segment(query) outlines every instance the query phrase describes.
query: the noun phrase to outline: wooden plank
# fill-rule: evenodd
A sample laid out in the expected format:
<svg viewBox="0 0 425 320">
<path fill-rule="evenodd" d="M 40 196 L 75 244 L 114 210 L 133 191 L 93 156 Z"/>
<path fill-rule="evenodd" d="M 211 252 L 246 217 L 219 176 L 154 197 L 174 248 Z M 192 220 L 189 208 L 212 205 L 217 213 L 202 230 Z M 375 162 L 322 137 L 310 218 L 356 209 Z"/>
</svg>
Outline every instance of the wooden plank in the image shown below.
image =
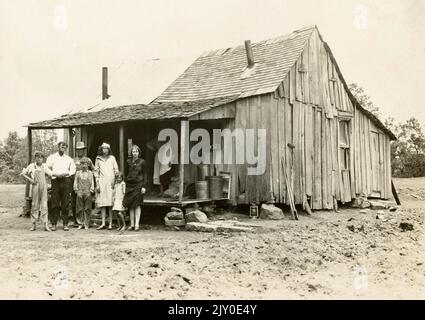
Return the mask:
<svg viewBox="0 0 425 320">
<path fill-rule="evenodd" d="M 294 119 L 293 124 L 293 144 L 295 147 L 293 151 L 294 157 L 293 170 L 291 170 L 292 179 L 294 180 L 294 186 L 293 190 L 296 204 L 300 204 L 302 200 L 301 197 L 301 189 L 300 184 L 301 168 L 300 157 L 301 153 L 300 142 L 300 111 L 301 107 L 299 102 L 294 102 L 293 109 L 293 115 Z"/>
<path fill-rule="evenodd" d="M 335 95 L 336 107 L 338 110 L 342 110 L 341 99 L 341 95 L 339 83 L 339 76 L 336 71 L 335 66 L 334 69 L 334 78 L 337 80 L 334 82 L 335 90 Z"/>
<path fill-rule="evenodd" d="M 330 102 L 334 109 L 335 109 L 335 101 L 334 82 L 330 80 L 333 78 L 333 64 L 328 54 L 327 59 L 328 77 L 328 82 L 329 92 Z"/>
<path fill-rule="evenodd" d="M 258 97 L 259 103 L 257 110 L 257 115 L 260 120 L 260 125 L 258 129 L 266 129 L 266 139 L 265 143 L 266 147 L 266 169 L 263 175 L 256 176 L 258 180 L 257 188 L 260 192 L 260 201 L 267 201 L 271 200 L 271 193 L 273 192 L 272 175 L 272 151 L 274 154 L 274 150 L 271 141 L 272 132 L 271 123 L 272 106 L 271 103 L 271 95 L 264 95 Z M 261 150 L 257 145 L 257 150 Z"/>
<path fill-rule="evenodd" d="M 319 105 L 319 93 L 318 82 L 319 84 L 318 75 L 318 55 L 317 36 L 315 32 L 311 37 L 309 43 L 309 77 L 310 99 L 310 103 L 317 105 Z"/>
<path fill-rule="evenodd" d="M 303 81 L 303 101 L 306 105 L 310 103 L 310 99 L 309 78 L 309 44 L 307 41 L 302 57 L 302 62 L 305 72 L 304 72 L 302 77 Z"/>
<path fill-rule="evenodd" d="M 237 103 L 233 102 L 228 104 L 212 108 L 211 110 L 208 110 L 190 118 L 188 119 L 191 120 L 212 120 L 219 119 L 234 118 L 236 113 L 236 104 Z"/>
<path fill-rule="evenodd" d="M 247 98 L 248 108 L 248 118 L 247 116 L 248 124 L 248 128 L 257 129 L 257 106 L 256 101 L 257 97 L 251 97 Z M 246 181 L 246 193 L 248 202 L 253 202 L 257 203 L 257 193 L 256 184 L 257 180 L 255 176 L 247 176 Z M 254 139 L 254 151 L 256 155 L 257 150 L 257 146 L 255 136 Z"/>
<path fill-rule="evenodd" d="M 366 144 L 365 124 L 366 120 L 365 118 L 362 114 L 361 121 L 361 161 L 362 181 L 362 193 L 366 195 L 367 195 L 367 188 L 366 181 L 367 177 L 366 166 L 366 151 L 367 153 Z"/>
<path fill-rule="evenodd" d="M 327 153 L 327 149 L 326 138 L 327 140 L 326 131 L 326 118 L 325 111 L 322 112 L 321 123 L 321 130 L 320 134 L 321 140 L 321 165 L 322 187 L 322 208 L 328 208 L 327 198 L 328 192 L 326 165 L 327 158 L 326 153 Z"/>
<path fill-rule="evenodd" d="M 124 175 L 125 163 L 125 150 L 124 131 L 124 126 L 125 125 L 121 124 L 119 126 L 119 166 L 120 170 Z"/>
<path fill-rule="evenodd" d="M 292 190 L 294 189 L 292 183 L 293 179 L 292 178 L 292 174 L 291 170 L 293 162 L 293 150 L 288 147 L 288 143 L 293 144 L 293 122 L 292 105 L 290 104 L 288 99 L 285 99 L 285 149 L 286 157 L 285 155 L 286 160 L 285 164 L 289 180 Z M 290 186 L 286 186 L 286 204 L 289 204 L 288 187 Z"/>
<path fill-rule="evenodd" d="M 180 154 L 179 175 L 179 202 L 181 205 L 183 201 L 184 183 L 184 169 L 185 165 L 183 164 L 187 163 L 186 153 L 186 149 L 188 137 L 189 127 L 189 122 L 184 120 L 181 121 L 180 136 Z"/>
<path fill-rule="evenodd" d="M 290 99 L 290 77 L 289 72 L 284 79 L 282 83 L 283 84 L 284 96 L 285 98 Z"/>
<path fill-rule="evenodd" d="M 270 104 L 270 117 L 269 117 L 271 132 L 271 137 L 270 141 L 271 145 L 271 173 L 271 180 L 273 184 L 272 189 L 276 200 L 279 200 L 280 192 L 280 172 L 281 168 L 280 161 L 279 128 L 279 109 L 278 100 L 271 97 Z"/>
<path fill-rule="evenodd" d="M 303 72 L 300 72 L 299 70 L 302 64 L 302 57 L 300 57 L 300 60 L 296 61 L 295 64 L 296 84 L 295 90 L 296 96 L 296 100 L 300 102 L 303 102 L 303 93 L 302 89 L 303 83 L 302 76 L 303 78 Z"/>
<path fill-rule="evenodd" d="M 304 204 L 307 199 L 306 196 L 306 191 L 305 187 L 306 179 L 306 174 L 305 151 L 305 121 L 306 107 L 304 104 L 300 103 L 299 105 L 300 109 L 299 124 L 300 122 L 300 139 L 299 143 L 300 147 L 300 152 L 299 159 L 301 167 L 300 174 L 300 180 L 301 204 Z"/>
<path fill-rule="evenodd" d="M 391 184 L 392 179 L 391 160 L 391 143 L 389 137 L 386 137 L 387 147 L 388 153 L 386 158 L 387 164 L 387 191 L 387 198 L 391 197 L 390 196 Z"/>
<path fill-rule="evenodd" d="M 306 105 L 305 122 L 305 169 L 305 192 L 308 196 L 312 197 L 313 185 L 313 163 L 314 131 L 313 133 L 314 123 L 313 110 L 310 105 Z"/>
<path fill-rule="evenodd" d="M 237 100 L 237 111 L 236 122 L 235 124 L 236 128 L 247 129 L 249 125 L 248 118 L 249 109 L 247 103 L 247 99 Z M 246 192 L 246 185 L 247 167 L 245 162 L 237 165 L 238 169 L 238 193 L 242 193 Z M 236 148 L 237 152 L 242 152 L 242 148 Z M 243 159 L 245 159 L 245 152 L 243 155 Z"/>
<path fill-rule="evenodd" d="M 345 112 L 346 111 L 348 110 L 346 98 L 346 92 L 344 87 L 341 81 L 339 81 L 340 90 L 341 100 L 342 108 Z"/>
<path fill-rule="evenodd" d="M 386 144 L 387 136 L 385 135 L 383 136 L 384 140 L 383 147 L 384 147 L 384 151 L 383 168 L 383 191 L 382 196 L 384 199 L 388 198 L 387 193 L 387 160 L 386 162 L 387 156 L 387 142 Z"/>
<path fill-rule="evenodd" d="M 322 180 L 321 173 L 321 153 L 322 149 L 321 142 L 321 125 L 322 111 L 316 108 L 315 117 L 315 123 L 314 156 L 314 186 L 313 193 L 314 191 L 313 204 L 313 209 L 322 209 Z"/>
<path fill-rule="evenodd" d="M 332 179 L 332 155 L 331 134 L 331 123 L 332 119 L 325 119 L 326 123 L 326 148 L 327 152 L 326 153 L 326 165 L 327 187 L 327 197 L 328 209 L 332 209 L 333 207 L 333 200 Z"/>
<path fill-rule="evenodd" d="M 356 197 L 355 188 L 355 179 L 354 158 L 354 141 L 353 143 L 354 137 L 353 127 L 354 125 L 354 121 L 352 118 L 349 124 L 349 141 L 350 149 L 349 154 L 350 154 L 349 158 L 350 166 L 350 178 L 351 186 L 350 184 L 351 193 L 351 197 L 354 198 Z"/>
<path fill-rule="evenodd" d="M 372 192 L 372 187 L 371 183 L 372 171 L 371 166 L 372 168 L 372 162 L 370 158 L 370 130 L 370 119 L 366 117 L 365 121 L 366 123 L 365 134 L 366 146 L 365 144 L 366 154 L 366 187 L 367 193 L 369 196 Z"/>
<path fill-rule="evenodd" d="M 338 200 L 340 200 L 339 196 L 337 196 L 337 193 L 339 193 L 339 189 L 336 182 L 338 181 L 337 178 L 338 177 L 337 172 L 337 153 L 338 149 L 336 145 L 336 136 L 335 123 L 337 123 L 337 118 L 332 118 L 334 119 L 330 119 L 330 141 L 331 147 L 330 151 L 331 157 L 331 165 L 332 177 L 331 188 L 332 196 L 334 197 Z"/>
<path fill-rule="evenodd" d="M 254 186 L 256 194 L 256 203 L 260 203 L 260 201 L 268 201 L 269 187 L 268 189 L 269 182 L 269 160 L 269 156 L 266 156 L 266 170 L 264 174 L 255 176 L 255 186 Z M 262 129 L 267 128 L 267 116 L 268 118 L 267 110 L 263 104 L 261 96 L 252 97 L 255 102 L 256 106 L 256 117 L 257 123 L 256 128 L 255 149 L 255 154 L 258 155 L 259 153 L 258 129 Z M 267 153 L 267 146 L 270 140 L 266 138 L 266 155 Z"/>
<path fill-rule="evenodd" d="M 296 70 L 296 66 L 294 65 L 290 70 L 289 77 L 290 81 L 289 85 L 290 103 L 293 104 L 296 98 L 296 90 L 297 82 L 296 75 L 297 71 Z"/>
<path fill-rule="evenodd" d="M 361 178 L 359 160 L 359 114 L 357 109 L 354 109 L 354 120 L 353 118 L 354 124 L 354 153 L 355 157 L 354 159 L 355 163 L 354 167 L 355 171 L 355 191 L 356 195 L 360 195 L 360 182 Z"/>
<path fill-rule="evenodd" d="M 282 163 L 281 162 L 282 156 L 282 147 L 281 145 L 283 141 L 281 139 L 282 132 L 281 124 L 281 120 L 282 114 L 279 102 L 280 102 L 280 99 L 275 99 L 274 102 L 276 127 L 276 149 L 275 153 L 277 156 L 277 160 L 278 164 Z M 278 165 L 277 170 L 273 170 L 274 180 L 277 181 L 277 188 L 275 188 L 276 201 L 283 204 L 282 193 L 281 172 L 282 170 L 281 165 Z"/>
<path fill-rule="evenodd" d="M 282 158 L 284 161 L 286 164 L 286 146 L 285 121 L 286 115 L 285 102 L 284 104 L 285 99 L 278 99 L 278 119 L 279 137 L 278 141 L 279 147 L 279 162 Z M 280 165 L 279 168 L 279 188 L 280 190 L 279 195 L 280 203 L 286 203 L 286 186 L 284 177 L 284 173 Z"/>
<path fill-rule="evenodd" d="M 337 162 L 338 182 L 337 180 L 338 185 L 340 200 L 345 203 L 345 192 L 343 182 L 343 175 L 341 163 L 342 159 L 341 158 L 341 151 L 340 145 L 341 145 L 340 141 L 341 141 L 340 135 L 341 137 L 340 126 L 339 121 L 337 121 L 336 128 L 337 152 Z"/>
<path fill-rule="evenodd" d="M 334 117 L 333 107 L 330 100 L 329 83 L 329 79 L 327 63 L 328 57 L 327 58 L 327 53 L 325 49 L 323 44 L 321 44 L 320 52 L 321 74 L 321 89 L 323 98 L 323 103 L 325 107 L 326 111 L 326 115 L 329 119 Z"/>
<path fill-rule="evenodd" d="M 32 130 L 29 126 L 27 129 L 27 165 L 31 164 L 32 162 L 32 153 L 33 143 L 32 134 Z M 26 181 L 25 193 L 25 197 L 28 198 L 30 195 L 30 185 L 29 181 Z M 28 207 L 27 209 L 29 210 L 30 208 Z"/>
<path fill-rule="evenodd" d="M 401 205 L 401 203 L 398 196 L 396 189 L 392 180 L 391 181 L 391 187 L 392 193 L 397 205 Z"/>
<path fill-rule="evenodd" d="M 74 150 L 74 143 L 73 128 L 68 128 L 68 142 L 67 140 L 68 146 L 68 155 L 72 158 L 74 158 L 75 153 Z"/>
</svg>

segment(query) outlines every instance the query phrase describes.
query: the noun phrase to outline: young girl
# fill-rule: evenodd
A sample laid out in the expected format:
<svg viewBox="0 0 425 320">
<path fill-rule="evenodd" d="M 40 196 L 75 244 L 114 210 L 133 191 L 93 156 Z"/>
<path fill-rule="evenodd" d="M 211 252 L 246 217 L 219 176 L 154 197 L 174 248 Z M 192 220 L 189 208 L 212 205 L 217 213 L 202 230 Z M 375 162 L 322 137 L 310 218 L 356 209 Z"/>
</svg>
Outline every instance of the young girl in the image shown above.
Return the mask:
<svg viewBox="0 0 425 320">
<path fill-rule="evenodd" d="M 47 217 L 48 213 L 48 204 L 46 175 L 51 176 L 51 172 L 43 161 L 46 159 L 43 153 L 39 151 L 34 153 L 35 162 L 30 164 L 28 167 L 22 170 L 21 175 L 28 181 L 32 184 L 32 197 L 31 220 L 32 226 L 30 230 L 35 232 L 36 228 L 36 223 L 39 215 L 40 215 L 40 219 L 44 225 L 45 231 L 51 231 L 48 225 L 48 221 Z"/>
<path fill-rule="evenodd" d="M 116 177 L 114 191 L 114 201 L 112 210 L 116 215 L 118 218 L 118 230 L 120 231 L 124 231 L 126 227 L 125 221 L 124 217 L 125 209 L 122 204 L 125 193 L 126 186 L 124 181 L 123 180 L 123 176 L 121 172 L 119 172 Z"/>
</svg>

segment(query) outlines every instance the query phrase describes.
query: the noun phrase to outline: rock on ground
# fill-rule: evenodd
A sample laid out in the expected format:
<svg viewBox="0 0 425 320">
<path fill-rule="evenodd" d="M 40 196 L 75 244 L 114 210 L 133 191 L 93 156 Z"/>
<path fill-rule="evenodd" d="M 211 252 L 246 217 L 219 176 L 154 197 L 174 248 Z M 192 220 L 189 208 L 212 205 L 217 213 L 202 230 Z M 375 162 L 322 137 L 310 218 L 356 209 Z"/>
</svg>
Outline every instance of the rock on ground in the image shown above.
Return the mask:
<svg viewBox="0 0 425 320">
<path fill-rule="evenodd" d="M 172 220 L 166 217 L 165 216 L 164 221 L 165 225 L 168 226 L 178 226 L 185 226 L 186 222 L 184 219 L 176 220 Z"/>
<path fill-rule="evenodd" d="M 171 211 L 166 214 L 166 218 L 169 220 L 184 220 L 184 216 L 182 212 L 181 211 L 179 212 L 175 211 Z"/>
<path fill-rule="evenodd" d="M 205 232 L 251 232 L 254 230 L 252 227 L 238 226 L 234 225 L 232 222 L 226 223 L 225 224 L 223 220 L 219 223 L 210 222 L 206 223 L 192 222 L 186 224 L 186 230 L 190 231 Z"/>
<path fill-rule="evenodd" d="M 284 219 L 284 214 L 282 210 L 272 204 L 264 204 L 261 206 L 260 213 L 260 217 L 261 219 L 278 220 Z"/>
<path fill-rule="evenodd" d="M 195 210 L 188 213 L 186 213 L 185 218 L 187 222 L 195 222 L 204 223 L 208 222 L 208 218 L 205 213 L 199 210 Z"/>
<path fill-rule="evenodd" d="M 369 201 L 370 203 L 371 208 L 375 210 L 380 210 L 385 209 L 389 206 L 388 205 L 380 201 Z"/>
</svg>

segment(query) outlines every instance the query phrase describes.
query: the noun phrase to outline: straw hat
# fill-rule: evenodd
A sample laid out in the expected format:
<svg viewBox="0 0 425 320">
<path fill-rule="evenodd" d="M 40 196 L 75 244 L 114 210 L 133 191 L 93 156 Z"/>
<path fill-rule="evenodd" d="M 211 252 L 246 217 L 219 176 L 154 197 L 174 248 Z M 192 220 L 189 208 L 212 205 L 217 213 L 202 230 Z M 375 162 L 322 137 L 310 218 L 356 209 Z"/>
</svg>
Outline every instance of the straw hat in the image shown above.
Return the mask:
<svg viewBox="0 0 425 320">
<path fill-rule="evenodd" d="M 81 149 L 85 149 L 86 147 L 83 141 L 78 141 L 76 144 L 76 145 L 75 149 L 77 150 Z"/>
</svg>

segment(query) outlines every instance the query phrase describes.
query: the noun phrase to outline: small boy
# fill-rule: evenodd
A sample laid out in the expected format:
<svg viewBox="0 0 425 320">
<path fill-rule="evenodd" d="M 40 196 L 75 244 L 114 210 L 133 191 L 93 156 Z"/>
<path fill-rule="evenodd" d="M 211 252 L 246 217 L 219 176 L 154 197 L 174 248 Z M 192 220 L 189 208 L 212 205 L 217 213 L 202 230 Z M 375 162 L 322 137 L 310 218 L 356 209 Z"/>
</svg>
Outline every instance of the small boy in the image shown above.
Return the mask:
<svg viewBox="0 0 425 320">
<path fill-rule="evenodd" d="M 37 150 L 34 154 L 35 161 L 26 168 L 22 170 L 21 174 L 25 179 L 31 183 L 32 187 L 32 195 L 31 218 L 32 226 L 30 230 L 35 232 L 36 228 L 36 223 L 39 215 L 42 222 L 46 231 L 51 231 L 48 225 L 48 221 L 47 217 L 48 213 L 48 207 L 47 186 L 46 175 L 51 176 L 51 172 L 43 161 L 46 159 L 43 153 Z"/>
<path fill-rule="evenodd" d="M 77 171 L 75 175 L 74 184 L 73 188 L 77 196 L 76 201 L 76 208 L 77 220 L 80 224 L 78 229 L 83 229 L 83 225 L 86 230 L 89 228 L 91 211 L 92 207 L 92 194 L 94 191 L 94 179 L 93 174 L 89 169 L 90 161 L 87 157 L 83 157 L 85 158 L 80 159 L 81 170 Z"/>
</svg>

